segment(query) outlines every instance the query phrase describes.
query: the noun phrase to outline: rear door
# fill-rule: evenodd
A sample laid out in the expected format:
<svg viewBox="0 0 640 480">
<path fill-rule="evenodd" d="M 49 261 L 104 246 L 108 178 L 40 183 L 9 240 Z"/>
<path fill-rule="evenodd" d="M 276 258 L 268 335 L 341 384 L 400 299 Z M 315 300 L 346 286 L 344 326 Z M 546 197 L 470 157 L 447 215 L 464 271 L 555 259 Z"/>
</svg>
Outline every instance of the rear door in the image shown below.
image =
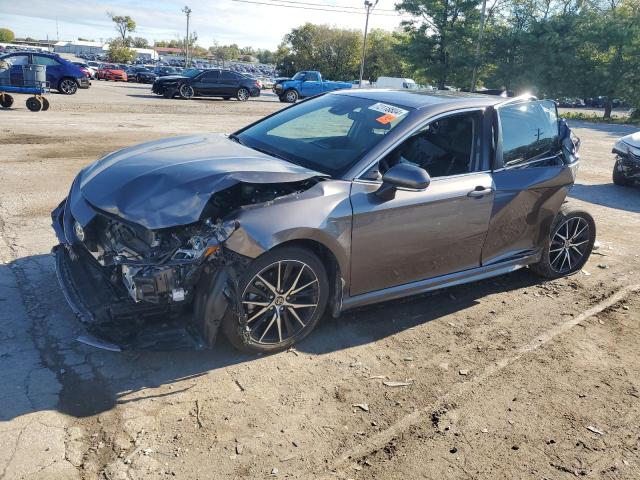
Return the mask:
<svg viewBox="0 0 640 480">
<path fill-rule="evenodd" d="M 227 96 L 235 96 L 239 87 L 240 81 L 240 76 L 236 73 L 229 71 L 225 71 L 223 70 L 220 75 L 220 92 L 219 94 Z"/>
<path fill-rule="evenodd" d="M 496 193 L 492 217 L 482 255 L 484 265 L 539 252 L 548 236 L 550 227 L 573 182 L 576 168 L 575 158 L 566 158 L 561 143 L 556 105 L 550 100 L 524 101 L 498 106 L 494 114 L 495 162 L 493 176 Z"/>
</svg>

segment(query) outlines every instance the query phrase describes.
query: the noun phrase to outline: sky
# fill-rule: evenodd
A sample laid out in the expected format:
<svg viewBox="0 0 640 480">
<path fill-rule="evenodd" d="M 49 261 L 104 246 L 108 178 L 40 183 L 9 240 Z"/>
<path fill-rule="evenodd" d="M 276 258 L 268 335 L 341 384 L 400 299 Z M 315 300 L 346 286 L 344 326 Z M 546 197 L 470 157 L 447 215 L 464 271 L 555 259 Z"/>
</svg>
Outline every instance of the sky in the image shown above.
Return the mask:
<svg viewBox="0 0 640 480">
<path fill-rule="evenodd" d="M 198 44 L 207 48 L 216 41 L 220 44 L 236 43 L 240 46 L 275 49 L 285 34 L 293 28 L 308 22 L 364 30 L 365 15 L 279 7 L 240 2 L 236 0 L 97 0 L 27 0 L 28 8 L 23 3 L 12 0 L 0 0 L 0 28 L 4 27 L 12 29 L 17 37 L 32 37 L 38 39 L 48 39 L 72 40 L 81 37 L 104 42 L 116 35 L 112 22 L 107 16 L 107 12 L 130 16 L 137 22 L 137 29 L 133 36 L 144 36 L 150 41 L 175 39 L 185 35 L 186 17 L 180 10 L 187 4 L 192 10 L 190 30 L 198 33 Z M 403 17 L 393 11 L 395 0 L 380 0 L 376 8 L 377 14 L 370 17 L 369 28 L 380 28 L 392 30 L 398 27 Z M 286 0 L 286 4 L 322 9 L 322 5 L 346 6 L 350 12 L 364 12 L 363 0 L 298 0 L 303 3 L 319 4 L 318 6 L 302 5 L 295 0 Z M 269 2 L 279 0 L 251 0 Z"/>
</svg>

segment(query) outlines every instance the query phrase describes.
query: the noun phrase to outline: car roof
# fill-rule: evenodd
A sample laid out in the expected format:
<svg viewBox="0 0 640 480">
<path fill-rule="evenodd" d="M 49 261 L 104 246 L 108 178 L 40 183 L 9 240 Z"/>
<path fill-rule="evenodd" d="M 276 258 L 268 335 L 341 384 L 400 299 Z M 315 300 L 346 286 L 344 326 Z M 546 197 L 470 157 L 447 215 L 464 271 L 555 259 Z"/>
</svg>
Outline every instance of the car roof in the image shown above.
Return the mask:
<svg viewBox="0 0 640 480">
<path fill-rule="evenodd" d="M 335 94 L 358 97 L 418 109 L 429 109 L 446 111 L 455 108 L 468 108 L 493 106 L 515 99 L 483 94 L 440 90 L 436 91 L 400 89 L 367 89 L 352 89 L 336 91 Z"/>
</svg>

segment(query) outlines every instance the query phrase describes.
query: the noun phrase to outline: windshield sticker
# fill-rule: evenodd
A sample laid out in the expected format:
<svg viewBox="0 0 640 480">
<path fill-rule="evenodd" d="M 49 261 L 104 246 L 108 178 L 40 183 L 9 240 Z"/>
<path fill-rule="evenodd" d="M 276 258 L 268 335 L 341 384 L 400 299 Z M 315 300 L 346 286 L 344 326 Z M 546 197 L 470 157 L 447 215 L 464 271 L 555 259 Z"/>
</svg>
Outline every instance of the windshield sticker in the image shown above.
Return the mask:
<svg viewBox="0 0 640 480">
<path fill-rule="evenodd" d="M 390 114 L 394 116 L 394 118 L 404 115 L 408 113 L 408 111 L 398 107 L 382 103 L 377 103 L 368 107 L 371 110 L 377 111 L 386 114 Z"/>
<path fill-rule="evenodd" d="M 376 121 L 384 125 L 385 125 L 391 122 L 397 118 L 395 115 L 388 113 L 384 115 L 377 118 L 376 117 Z"/>
</svg>

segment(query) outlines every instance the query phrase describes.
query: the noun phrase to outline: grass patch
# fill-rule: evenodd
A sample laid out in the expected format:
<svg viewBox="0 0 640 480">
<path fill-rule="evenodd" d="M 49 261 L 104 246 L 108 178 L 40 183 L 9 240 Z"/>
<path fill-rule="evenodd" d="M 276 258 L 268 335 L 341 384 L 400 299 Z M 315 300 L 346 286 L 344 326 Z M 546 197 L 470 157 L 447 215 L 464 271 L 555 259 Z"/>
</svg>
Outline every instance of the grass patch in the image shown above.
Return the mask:
<svg viewBox="0 0 640 480">
<path fill-rule="evenodd" d="M 575 120 L 591 122 L 595 123 L 616 124 L 636 125 L 640 125 L 640 118 L 632 118 L 628 116 L 614 116 L 608 119 L 605 118 L 601 115 L 592 113 L 572 112 L 565 112 L 559 116 L 567 120 Z"/>
</svg>

